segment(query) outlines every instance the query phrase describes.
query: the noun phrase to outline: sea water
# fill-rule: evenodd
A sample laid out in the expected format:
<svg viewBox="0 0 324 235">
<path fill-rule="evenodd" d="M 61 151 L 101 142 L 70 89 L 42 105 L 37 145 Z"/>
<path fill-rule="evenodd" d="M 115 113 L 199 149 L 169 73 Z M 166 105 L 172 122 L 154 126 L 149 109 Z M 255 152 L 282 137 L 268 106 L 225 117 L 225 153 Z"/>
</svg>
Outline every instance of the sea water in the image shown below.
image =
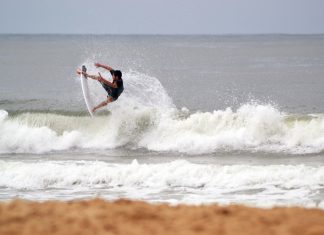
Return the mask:
<svg viewBox="0 0 324 235">
<path fill-rule="evenodd" d="M 157 202 L 200 204 L 205 203 L 240 203 L 255 206 L 292 205 L 318 207 L 324 207 L 324 35 L 191 36 L 81 35 L 0 35 L 0 200 L 19 198 L 34 200 L 66 200 L 99 197 L 109 199 L 126 198 Z M 84 64 L 92 74 L 99 73 L 111 80 L 109 72 L 94 67 L 95 62 L 105 63 L 123 72 L 125 91 L 118 100 L 99 111 L 93 119 L 88 115 L 82 95 L 80 81 L 74 70 Z M 105 92 L 97 81 L 89 80 L 92 100 L 96 105 L 106 98 Z"/>
</svg>

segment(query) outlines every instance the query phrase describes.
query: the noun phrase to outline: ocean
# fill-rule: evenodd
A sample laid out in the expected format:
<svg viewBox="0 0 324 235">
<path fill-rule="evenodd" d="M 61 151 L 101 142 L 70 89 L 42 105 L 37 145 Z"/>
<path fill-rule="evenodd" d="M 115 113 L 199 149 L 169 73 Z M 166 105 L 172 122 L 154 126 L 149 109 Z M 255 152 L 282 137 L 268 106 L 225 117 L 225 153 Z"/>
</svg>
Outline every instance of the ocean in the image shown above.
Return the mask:
<svg viewBox="0 0 324 235">
<path fill-rule="evenodd" d="M 0 35 L 0 200 L 5 201 L 17 198 L 39 201 L 85 199 L 100 197 L 110 200 L 125 198 L 155 202 L 198 204 L 214 203 L 225 204 L 236 203 L 260 207 L 283 206 L 324 207 L 324 35 L 225 35 L 219 36 L 147 35 Z M 80 80 L 74 71 L 82 65 L 87 65 L 90 74 L 99 72 L 106 78 L 111 78 L 109 72 L 94 67 L 95 62 L 107 64 L 123 72 L 125 91 L 117 101 L 98 111 L 94 119 L 89 116 L 82 95 Z M 105 90 L 95 81 L 91 80 L 89 84 L 93 101 L 98 104 L 106 98 Z"/>
</svg>

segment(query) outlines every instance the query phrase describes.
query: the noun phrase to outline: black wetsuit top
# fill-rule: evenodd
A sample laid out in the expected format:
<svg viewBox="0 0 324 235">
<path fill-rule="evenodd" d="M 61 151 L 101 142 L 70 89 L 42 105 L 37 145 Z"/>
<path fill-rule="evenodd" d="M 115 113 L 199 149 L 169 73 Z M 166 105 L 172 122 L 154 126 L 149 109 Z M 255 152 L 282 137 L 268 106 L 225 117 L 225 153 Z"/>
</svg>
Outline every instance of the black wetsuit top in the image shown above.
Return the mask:
<svg viewBox="0 0 324 235">
<path fill-rule="evenodd" d="M 120 95 L 123 91 L 124 89 L 123 85 L 123 81 L 121 77 L 120 79 L 114 80 L 112 83 L 117 85 L 117 88 L 110 87 L 110 86 L 104 83 L 101 83 L 103 87 L 107 92 L 109 96 L 110 96 L 115 100 L 117 100 Z M 110 72 L 113 76 L 114 71 L 112 70 Z"/>
</svg>

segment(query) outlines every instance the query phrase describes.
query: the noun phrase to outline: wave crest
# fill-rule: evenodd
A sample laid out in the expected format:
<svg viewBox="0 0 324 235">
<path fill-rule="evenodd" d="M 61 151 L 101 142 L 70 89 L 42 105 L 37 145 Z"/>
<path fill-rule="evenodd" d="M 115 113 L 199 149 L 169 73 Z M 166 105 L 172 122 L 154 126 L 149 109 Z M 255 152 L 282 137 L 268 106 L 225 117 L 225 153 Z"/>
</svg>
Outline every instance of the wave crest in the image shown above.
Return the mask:
<svg viewBox="0 0 324 235">
<path fill-rule="evenodd" d="M 67 150 L 73 148 L 87 148 L 98 149 L 116 148 L 122 146 L 130 146 L 134 148 L 143 148 L 156 151 L 174 151 L 192 154 L 211 153 L 217 151 L 232 151 L 236 150 L 249 151 L 284 152 L 296 154 L 321 152 L 324 148 L 324 118 L 320 116 L 308 116 L 298 117 L 282 113 L 272 106 L 268 105 L 257 105 L 245 104 L 235 111 L 229 108 L 212 112 L 198 112 L 189 114 L 184 111 L 172 109 L 167 111 L 149 107 L 144 107 L 127 110 L 116 110 L 107 116 L 100 116 L 93 118 L 83 116 L 70 116 L 46 113 L 23 113 L 12 117 L 2 110 L 0 117 L 0 153 L 41 153 L 56 150 Z"/>
<path fill-rule="evenodd" d="M 208 112 L 191 112 L 185 108 L 178 110 L 159 81 L 153 77 L 130 71 L 125 74 L 125 92 L 118 101 L 108 105 L 111 114 L 92 118 L 84 116 L 49 113 L 33 113 L 27 112 L 9 116 L 5 110 L 0 110 L 0 153 L 41 153 L 60 150 L 79 149 L 111 149 L 126 146 L 133 148 L 143 148 L 156 151 L 173 151 L 191 154 L 198 154 L 211 153 L 219 151 L 251 151 L 284 152 L 296 154 L 307 153 L 317 153 L 324 150 L 324 115 L 305 115 L 300 117 L 283 113 L 272 105 L 250 104 L 244 104 L 235 111 L 230 108 Z M 106 95 L 101 93 L 103 90 L 97 82 L 90 83 L 92 95 L 99 100 Z"/>
</svg>

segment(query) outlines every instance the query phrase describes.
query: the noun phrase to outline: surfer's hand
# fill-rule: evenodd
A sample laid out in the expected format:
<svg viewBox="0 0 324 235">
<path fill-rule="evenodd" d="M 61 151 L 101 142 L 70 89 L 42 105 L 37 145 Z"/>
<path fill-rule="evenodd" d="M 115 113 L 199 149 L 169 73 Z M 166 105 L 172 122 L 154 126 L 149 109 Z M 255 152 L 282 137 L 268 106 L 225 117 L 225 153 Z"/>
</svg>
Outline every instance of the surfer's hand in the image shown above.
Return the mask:
<svg viewBox="0 0 324 235">
<path fill-rule="evenodd" d="M 97 68 L 103 66 L 99 63 L 96 63 L 94 64 Z"/>
</svg>

